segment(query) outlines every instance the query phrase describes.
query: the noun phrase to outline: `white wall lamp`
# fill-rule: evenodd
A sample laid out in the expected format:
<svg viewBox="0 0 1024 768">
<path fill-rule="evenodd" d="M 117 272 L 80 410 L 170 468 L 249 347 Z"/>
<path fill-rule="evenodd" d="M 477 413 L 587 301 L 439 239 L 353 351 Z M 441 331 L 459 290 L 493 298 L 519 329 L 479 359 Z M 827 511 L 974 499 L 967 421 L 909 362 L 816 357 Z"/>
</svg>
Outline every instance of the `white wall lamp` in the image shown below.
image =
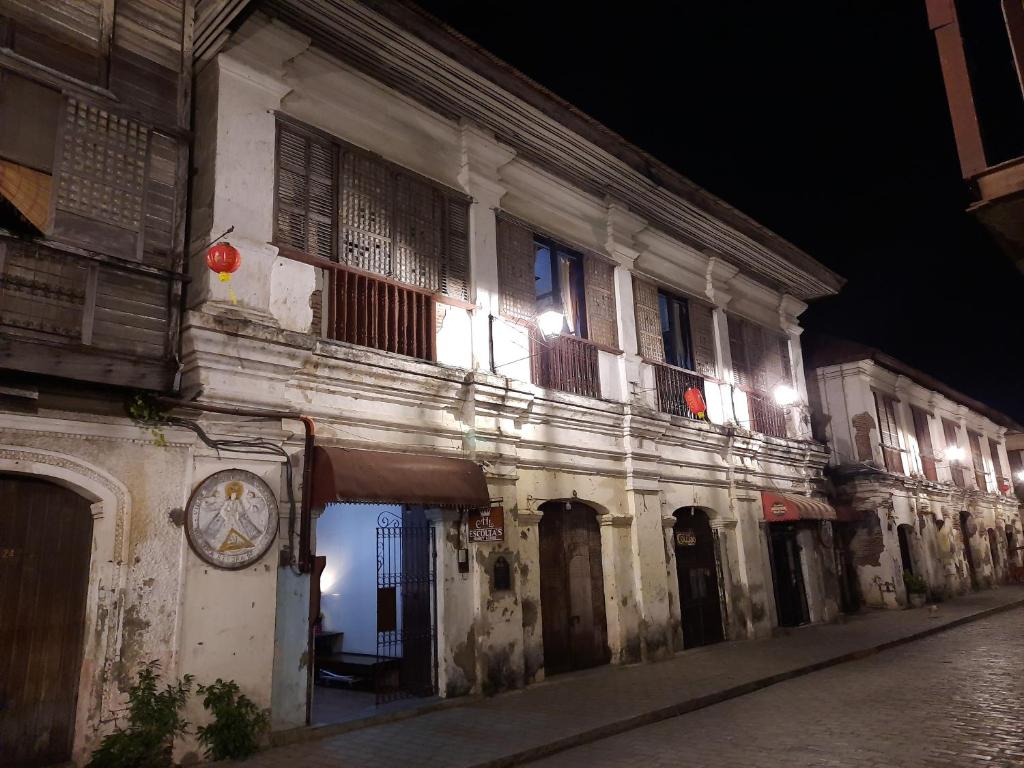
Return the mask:
<svg viewBox="0 0 1024 768">
<path fill-rule="evenodd" d="M 779 384 L 773 391 L 773 395 L 776 402 L 779 406 L 786 407 L 792 406 L 798 399 L 798 392 L 792 387 L 785 384 Z"/>
<path fill-rule="evenodd" d="M 556 309 L 550 308 L 539 313 L 537 317 L 537 324 L 541 334 L 545 340 L 556 338 L 562 334 L 565 326 L 565 317 L 563 313 Z"/>
<path fill-rule="evenodd" d="M 952 446 L 947 446 L 944 453 L 944 457 L 948 462 L 955 463 L 961 463 L 965 458 L 965 453 L 963 448 L 957 445 Z"/>
</svg>

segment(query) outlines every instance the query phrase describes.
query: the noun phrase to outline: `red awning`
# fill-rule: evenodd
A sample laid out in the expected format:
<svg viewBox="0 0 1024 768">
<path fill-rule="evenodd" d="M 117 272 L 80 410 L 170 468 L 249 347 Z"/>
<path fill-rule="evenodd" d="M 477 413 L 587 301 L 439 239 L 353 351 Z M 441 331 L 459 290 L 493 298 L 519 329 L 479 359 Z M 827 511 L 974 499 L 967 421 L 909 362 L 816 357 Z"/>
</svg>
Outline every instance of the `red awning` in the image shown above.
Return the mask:
<svg viewBox="0 0 1024 768">
<path fill-rule="evenodd" d="M 803 520 L 837 520 L 836 510 L 826 502 L 805 496 L 784 494 L 766 491 L 762 491 L 762 502 L 764 519 L 770 522 L 789 522 Z"/>
<path fill-rule="evenodd" d="M 313 454 L 312 505 L 315 509 L 334 502 L 351 502 L 483 507 L 489 505 L 489 494 L 483 473 L 479 465 L 469 460 L 445 457 L 316 446 Z"/>
</svg>

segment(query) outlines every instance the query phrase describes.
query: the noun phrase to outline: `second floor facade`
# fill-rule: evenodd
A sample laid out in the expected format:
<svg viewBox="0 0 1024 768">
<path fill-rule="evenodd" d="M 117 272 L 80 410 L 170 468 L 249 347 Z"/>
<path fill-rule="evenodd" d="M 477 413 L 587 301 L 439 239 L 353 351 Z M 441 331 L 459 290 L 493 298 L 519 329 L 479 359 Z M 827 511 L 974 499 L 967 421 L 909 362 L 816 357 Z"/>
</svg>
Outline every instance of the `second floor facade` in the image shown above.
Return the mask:
<svg viewBox="0 0 1024 768">
<path fill-rule="evenodd" d="M 972 495 L 1010 502 L 1014 493 L 1006 435 L 1013 425 L 1011 420 L 876 350 L 847 342 L 828 341 L 816 346 L 809 364 L 809 388 L 818 423 L 816 433 L 830 446 L 830 464 L 843 474 L 884 473 L 897 482 L 914 483 L 956 495 Z"/>
<path fill-rule="evenodd" d="M 347 13 L 343 31 L 358 38 L 372 18 L 416 75 L 389 83 L 354 57 L 269 7 L 250 16 L 198 75 L 190 305 L 196 326 L 210 324 L 199 316 L 240 319 L 280 330 L 333 356 L 376 355 L 384 365 L 400 356 L 429 377 L 430 366 L 487 374 L 523 384 L 539 397 L 579 404 L 598 401 L 641 407 L 687 422 L 704 422 L 773 438 L 810 440 L 798 321 L 806 300 L 836 292 L 842 279 L 701 190 L 699 205 L 650 182 L 625 163 L 454 59 L 422 46 L 408 31 L 353 2 L 336 4 Z M 226 286 L 205 268 L 203 245 L 228 228 L 244 264 L 230 282 L 238 304 L 229 303 Z M 185 385 L 208 392 L 238 384 L 237 377 L 219 378 L 186 361 Z M 448 88 L 457 74 L 463 89 L 450 92 L 444 109 L 423 102 L 416 89 Z M 494 113 L 488 121 L 478 111 L 489 103 Z M 730 223 L 740 219 L 751 235 Z M 558 150 L 557 161 L 540 155 Z"/>
</svg>

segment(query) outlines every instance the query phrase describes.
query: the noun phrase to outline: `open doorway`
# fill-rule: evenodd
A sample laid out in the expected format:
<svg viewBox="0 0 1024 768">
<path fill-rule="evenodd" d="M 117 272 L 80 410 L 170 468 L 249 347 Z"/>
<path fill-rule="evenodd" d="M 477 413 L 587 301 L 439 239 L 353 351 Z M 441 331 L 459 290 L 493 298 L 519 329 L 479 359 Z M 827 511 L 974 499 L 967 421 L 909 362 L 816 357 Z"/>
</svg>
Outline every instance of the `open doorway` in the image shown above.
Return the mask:
<svg viewBox="0 0 1024 768">
<path fill-rule="evenodd" d="M 804 579 L 800 545 L 797 540 L 798 529 L 796 525 L 783 523 L 772 523 L 768 525 L 769 533 L 769 549 L 775 593 L 778 623 L 782 627 L 794 627 L 810 622 Z"/>
<path fill-rule="evenodd" d="M 313 615 L 314 687 L 310 721 L 315 725 L 353 720 L 379 713 L 380 705 L 407 698 L 436 694 L 436 638 L 435 549 L 432 531 L 421 509 L 383 504 L 329 504 L 317 524 L 317 571 L 311 605 Z"/>
<path fill-rule="evenodd" d="M 684 648 L 697 647 L 722 641 L 724 637 L 718 574 L 714 539 L 707 512 L 695 507 L 685 507 L 674 512 L 676 520 L 673 531 L 679 592 L 681 622 Z"/>
<path fill-rule="evenodd" d="M 959 516 L 960 520 L 960 530 L 963 547 L 963 551 L 972 590 L 979 590 L 978 582 L 971 543 L 973 522 L 970 513 L 966 511 L 961 511 Z"/>
</svg>

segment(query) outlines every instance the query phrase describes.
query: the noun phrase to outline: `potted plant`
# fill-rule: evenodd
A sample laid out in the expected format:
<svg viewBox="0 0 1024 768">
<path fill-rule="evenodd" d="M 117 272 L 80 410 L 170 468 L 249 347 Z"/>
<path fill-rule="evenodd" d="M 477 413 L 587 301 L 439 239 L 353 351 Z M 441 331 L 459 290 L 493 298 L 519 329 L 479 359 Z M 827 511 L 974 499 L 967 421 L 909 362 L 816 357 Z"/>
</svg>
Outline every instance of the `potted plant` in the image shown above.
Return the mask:
<svg viewBox="0 0 1024 768">
<path fill-rule="evenodd" d="M 923 607 L 926 601 L 928 588 L 927 582 L 921 577 L 909 571 L 905 571 L 903 575 L 904 584 L 906 589 L 911 607 L 918 608 Z"/>
</svg>

